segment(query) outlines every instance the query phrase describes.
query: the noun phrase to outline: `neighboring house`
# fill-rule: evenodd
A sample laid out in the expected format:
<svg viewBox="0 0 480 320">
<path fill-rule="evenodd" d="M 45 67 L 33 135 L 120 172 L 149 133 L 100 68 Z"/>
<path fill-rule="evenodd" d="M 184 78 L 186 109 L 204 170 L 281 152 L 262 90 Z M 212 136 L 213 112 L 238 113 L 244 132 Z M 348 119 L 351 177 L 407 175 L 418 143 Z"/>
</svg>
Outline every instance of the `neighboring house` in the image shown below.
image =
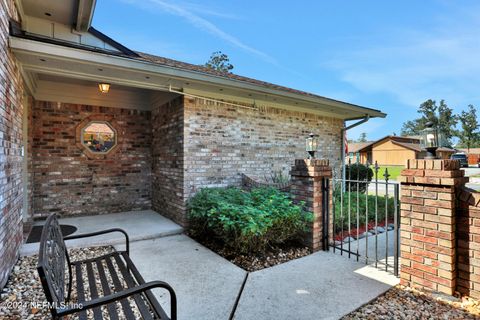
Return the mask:
<svg viewBox="0 0 480 320">
<path fill-rule="evenodd" d="M 356 142 L 348 143 L 348 156 L 347 160 L 348 160 L 353 163 L 355 162 L 366 163 L 372 163 L 372 151 L 371 147 L 372 141 L 368 141 L 370 142 Z"/>
<path fill-rule="evenodd" d="M 470 165 L 476 165 L 480 163 L 480 148 L 471 148 L 469 149 L 465 148 L 461 148 L 457 150 L 460 152 L 463 152 L 467 154 L 468 156 L 468 161 Z"/>
<path fill-rule="evenodd" d="M 295 158 L 305 158 L 305 139 L 311 131 L 319 136 L 318 157 L 330 159 L 333 166 L 339 167 L 343 145 L 342 131 L 346 120 L 386 116 L 380 111 L 229 73 L 217 72 L 200 66 L 133 51 L 91 27 L 95 0 L 75 1 L 0 0 L 0 95 L 2 119 L 0 126 L 0 156 L 2 167 L 0 196 L 3 214 L 0 223 L 0 287 L 5 283 L 8 270 L 13 264 L 22 240 L 22 222 L 56 213 L 62 216 L 96 214 L 133 210 L 152 209 L 182 225 L 187 225 L 186 202 L 200 188 L 240 185 L 242 173 L 264 177 L 276 171 L 288 172 Z"/>
<path fill-rule="evenodd" d="M 357 155 L 360 162 L 365 164 L 368 159 L 369 164 L 377 162 L 380 165 L 404 166 L 406 159 L 422 159 L 425 155 L 425 151 L 422 149 L 419 138 L 415 137 L 387 136 L 375 141 L 364 143 L 354 143 L 348 145 L 348 150 L 351 156 L 352 162 L 357 160 Z M 449 148 L 442 147 L 437 149 L 437 157 L 444 159 L 448 159 L 456 150 Z"/>
</svg>

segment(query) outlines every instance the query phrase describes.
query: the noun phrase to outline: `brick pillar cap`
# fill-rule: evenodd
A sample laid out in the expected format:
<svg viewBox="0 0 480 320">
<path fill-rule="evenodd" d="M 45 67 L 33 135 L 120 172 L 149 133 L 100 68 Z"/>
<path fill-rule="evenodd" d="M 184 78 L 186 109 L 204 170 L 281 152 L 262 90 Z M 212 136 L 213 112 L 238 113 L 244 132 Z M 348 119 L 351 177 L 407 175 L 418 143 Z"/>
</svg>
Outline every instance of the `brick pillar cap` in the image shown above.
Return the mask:
<svg viewBox="0 0 480 320">
<path fill-rule="evenodd" d="M 295 166 L 317 166 L 328 167 L 329 165 L 329 160 L 327 159 L 296 159 L 295 162 Z"/>
<path fill-rule="evenodd" d="M 464 177 L 465 172 L 460 169 L 460 164 L 458 160 L 437 160 L 411 159 L 406 161 L 406 169 L 401 171 L 401 175 L 397 180 L 402 183 L 437 185 L 450 186 L 459 186 L 463 185 L 469 181 L 469 177 Z"/>
</svg>

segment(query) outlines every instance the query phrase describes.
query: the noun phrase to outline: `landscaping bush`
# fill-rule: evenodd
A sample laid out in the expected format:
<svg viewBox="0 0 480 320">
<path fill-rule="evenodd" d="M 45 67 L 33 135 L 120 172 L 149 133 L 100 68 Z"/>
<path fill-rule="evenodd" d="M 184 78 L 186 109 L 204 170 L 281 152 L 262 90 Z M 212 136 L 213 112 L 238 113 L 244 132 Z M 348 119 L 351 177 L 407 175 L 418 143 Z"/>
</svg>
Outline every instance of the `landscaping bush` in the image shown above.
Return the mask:
<svg viewBox="0 0 480 320">
<path fill-rule="evenodd" d="M 375 221 L 375 195 L 368 195 L 367 199 L 365 194 L 360 195 L 358 192 L 345 192 L 343 195 L 343 222 L 341 216 L 341 200 L 339 192 L 336 196 L 335 203 L 335 233 L 340 232 L 343 224 L 343 230 L 348 231 L 348 217 L 349 195 L 350 197 L 350 218 L 351 216 L 350 226 L 353 230 L 357 225 L 357 195 L 359 195 L 358 200 L 358 213 L 360 225 L 361 226 L 365 225 L 367 212 L 367 201 L 368 203 L 368 222 L 370 223 Z M 378 201 L 377 217 L 379 225 L 380 224 L 384 223 L 387 210 L 388 208 L 388 216 L 389 220 L 393 219 L 395 207 L 394 198 L 392 197 L 378 196 L 377 203 Z"/>
<path fill-rule="evenodd" d="M 304 204 L 294 205 L 289 195 L 274 188 L 254 188 L 250 192 L 235 188 L 207 188 L 199 191 L 188 203 L 188 208 L 190 223 L 190 233 L 197 238 L 213 238 L 222 241 L 224 245 L 242 254 L 264 252 L 268 246 L 272 247 L 290 240 L 297 239 L 299 235 L 306 231 L 308 224 L 313 218 L 311 213 L 307 213 L 302 208 Z"/>
<path fill-rule="evenodd" d="M 365 165 L 358 163 L 350 164 L 345 165 L 346 172 L 345 176 L 347 180 L 362 181 L 366 182 L 346 182 L 346 191 L 358 191 L 364 194 L 368 188 L 369 183 L 374 175 L 373 170 L 369 167 Z"/>
</svg>

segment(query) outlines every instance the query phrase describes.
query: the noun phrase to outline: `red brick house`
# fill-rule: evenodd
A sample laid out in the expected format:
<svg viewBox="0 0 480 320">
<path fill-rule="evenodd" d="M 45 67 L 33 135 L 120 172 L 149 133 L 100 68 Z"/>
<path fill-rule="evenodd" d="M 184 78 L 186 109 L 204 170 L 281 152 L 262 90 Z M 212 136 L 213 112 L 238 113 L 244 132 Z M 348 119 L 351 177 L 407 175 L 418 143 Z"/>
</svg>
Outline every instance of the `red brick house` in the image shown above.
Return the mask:
<svg viewBox="0 0 480 320">
<path fill-rule="evenodd" d="M 386 116 L 379 111 L 229 73 L 221 73 L 199 66 L 133 51 L 90 26 L 96 1 L 60 1 L 0 0 L 0 102 L 0 158 L 2 162 L 0 200 L 2 214 L 0 222 L 0 288 L 4 284 L 22 241 L 22 225 L 26 221 L 47 216 L 54 212 L 63 215 L 86 215 L 146 209 L 152 209 L 182 225 L 186 223 L 185 202 L 199 187 L 239 185 L 242 173 L 261 176 L 272 171 L 289 170 L 295 158 L 304 157 L 305 137 L 312 131 L 320 136 L 319 155 L 337 165 L 341 162 L 342 132 L 346 120 Z"/>
</svg>

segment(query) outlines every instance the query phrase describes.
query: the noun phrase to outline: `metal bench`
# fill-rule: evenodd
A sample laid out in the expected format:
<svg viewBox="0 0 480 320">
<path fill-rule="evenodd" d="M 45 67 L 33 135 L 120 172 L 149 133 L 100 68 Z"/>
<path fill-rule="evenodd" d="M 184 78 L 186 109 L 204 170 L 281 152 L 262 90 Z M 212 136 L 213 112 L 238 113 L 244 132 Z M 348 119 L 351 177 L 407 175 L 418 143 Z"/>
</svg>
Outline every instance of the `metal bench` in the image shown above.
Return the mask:
<svg viewBox="0 0 480 320">
<path fill-rule="evenodd" d="M 87 319 L 87 310 L 91 310 L 94 319 L 103 319 L 102 305 L 110 319 L 138 319 L 140 315 L 144 319 L 177 319 L 176 295 L 172 287 L 163 281 L 152 281 L 146 283 L 129 257 L 129 239 L 127 234 L 124 230 L 116 228 L 85 234 L 63 237 L 56 215 L 54 214 L 47 219 L 42 231 L 37 268 L 52 316 L 57 319 L 70 314 L 78 314 L 79 319 Z M 126 238 L 126 251 L 117 251 L 97 257 L 80 261 L 71 262 L 64 240 L 69 240 L 95 236 L 114 232 L 121 232 Z M 162 288 L 167 290 L 170 295 L 171 307 L 170 318 L 166 314 L 150 290 L 154 288 Z M 76 277 L 76 288 L 72 288 L 73 272 Z M 72 290 L 76 292 L 76 300 L 71 302 Z M 68 271 L 68 284 L 65 276 Z M 137 314 L 133 313 L 136 308 Z"/>
</svg>

